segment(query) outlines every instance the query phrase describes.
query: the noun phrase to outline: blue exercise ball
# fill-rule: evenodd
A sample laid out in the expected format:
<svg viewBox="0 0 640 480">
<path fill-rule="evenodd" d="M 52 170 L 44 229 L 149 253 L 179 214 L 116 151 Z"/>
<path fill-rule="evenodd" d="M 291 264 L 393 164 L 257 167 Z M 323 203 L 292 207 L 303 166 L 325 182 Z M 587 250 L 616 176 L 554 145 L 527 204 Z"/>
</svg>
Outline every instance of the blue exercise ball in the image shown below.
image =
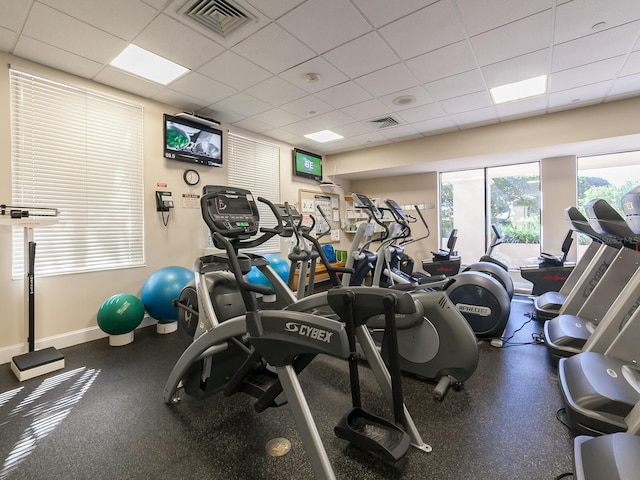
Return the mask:
<svg viewBox="0 0 640 480">
<path fill-rule="evenodd" d="M 150 275 L 144 283 L 141 294 L 142 301 L 149 315 L 155 319 L 160 323 L 170 323 L 178 320 L 178 308 L 172 305 L 173 300 L 178 299 L 180 293 L 185 286 L 194 279 L 194 273 L 189 269 L 179 266 L 169 266 L 160 269 Z"/>
<path fill-rule="evenodd" d="M 264 254 L 263 257 L 269 261 L 270 266 L 281 279 L 286 283 L 288 279 L 290 268 L 289 262 L 277 254 Z M 247 282 L 256 285 L 272 288 L 271 284 L 265 276 L 254 266 L 247 275 Z"/>
<path fill-rule="evenodd" d="M 116 294 L 104 301 L 97 313 L 97 322 L 99 327 L 106 333 L 110 335 L 122 335 L 131 332 L 137 328 L 143 320 L 145 309 L 142 301 L 136 296 L 129 294 Z"/>
</svg>

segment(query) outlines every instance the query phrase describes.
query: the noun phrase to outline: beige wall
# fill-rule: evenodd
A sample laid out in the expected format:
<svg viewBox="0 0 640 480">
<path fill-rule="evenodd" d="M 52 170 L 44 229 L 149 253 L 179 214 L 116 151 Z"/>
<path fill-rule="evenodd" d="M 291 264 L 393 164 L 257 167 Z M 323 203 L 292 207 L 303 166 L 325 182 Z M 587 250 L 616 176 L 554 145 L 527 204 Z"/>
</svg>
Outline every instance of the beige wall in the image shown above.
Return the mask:
<svg viewBox="0 0 640 480">
<path fill-rule="evenodd" d="M 162 151 L 162 114 L 176 112 L 175 107 L 151 101 L 103 86 L 99 84 L 33 64 L 15 57 L 0 53 L 0 61 L 5 67 L 0 74 L 0 203 L 11 203 L 11 164 L 9 77 L 8 64 L 49 78 L 123 98 L 144 106 L 144 218 L 146 267 L 50 277 L 36 277 L 36 336 L 38 348 L 51 345 L 61 348 L 69 345 L 103 336 L 96 324 L 97 310 L 104 300 L 116 293 L 130 293 L 138 295 L 146 278 L 157 269 L 169 265 L 178 265 L 191 268 L 194 260 L 206 246 L 208 232 L 198 209 L 182 208 L 182 194 L 201 191 L 203 184 L 227 184 L 227 167 L 219 168 L 197 167 L 202 180 L 195 190 L 190 190 L 182 179 L 183 172 L 190 164 L 165 160 Z M 3 312 L 0 322 L 0 364 L 9 361 L 11 357 L 22 352 L 25 339 L 23 316 L 23 280 L 11 280 L 12 247 L 10 227 L 0 227 L 0 302 Z M 272 139 L 266 139 L 280 146 L 281 201 L 298 202 L 298 189 L 318 189 L 316 182 L 301 180 L 294 181 L 292 177 L 292 146 Z M 172 191 L 176 207 L 171 211 L 168 226 L 164 226 L 155 208 L 155 193 L 157 189 Z M 223 124 L 225 152 L 228 144 L 226 136 L 229 126 Z M 247 134 L 257 139 L 261 136 L 233 128 L 233 132 Z M 335 191 L 343 198 L 343 189 Z M 168 185 L 158 189 L 157 183 Z"/>
</svg>

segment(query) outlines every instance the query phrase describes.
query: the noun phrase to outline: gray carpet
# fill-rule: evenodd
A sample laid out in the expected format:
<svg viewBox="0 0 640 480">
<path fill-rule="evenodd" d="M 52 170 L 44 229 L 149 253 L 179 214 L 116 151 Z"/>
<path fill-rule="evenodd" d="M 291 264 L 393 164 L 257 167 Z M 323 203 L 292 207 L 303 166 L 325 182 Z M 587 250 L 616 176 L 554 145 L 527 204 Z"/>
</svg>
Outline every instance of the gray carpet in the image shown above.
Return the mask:
<svg viewBox="0 0 640 480">
<path fill-rule="evenodd" d="M 0 366 L 0 480 L 15 479 L 309 479 L 314 477 L 287 406 L 257 414 L 252 407 L 251 398 L 240 394 L 227 398 L 219 395 L 200 400 L 185 397 L 177 406 L 163 404 L 162 393 L 165 380 L 183 348 L 177 334 L 157 335 L 154 326 L 136 331 L 135 343 L 123 347 L 109 348 L 107 338 L 62 350 L 66 359 L 66 369 L 21 383 L 17 381 L 6 364 Z M 414 449 L 396 465 L 389 465 L 335 438 L 333 427 L 350 407 L 348 368 L 343 360 L 319 356 L 299 377 L 338 479 L 505 479 L 552 480 L 556 475 L 572 469 L 572 435 L 556 418 L 556 411 L 561 405 L 556 373 L 542 345 L 514 345 L 531 341 L 533 333 L 541 331 L 541 325 L 533 320 L 516 333 L 512 345 L 499 349 L 481 341 L 479 368 L 460 392 L 450 392 L 442 403 L 432 401 L 433 385 L 408 376 L 403 376 L 404 399 L 425 442 L 434 448 L 429 455 Z M 360 368 L 364 407 L 373 412 L 391 416 L 377 391 L 377 385 L 365 363 Z M 528 321 L 533 306 L 527 300 L 516 299 L 513 304 L 507 335 Z M 268 457 L 264 445 L 277 436 L 290 439 L 293 450 L 283 457 Z"/>
</svg>

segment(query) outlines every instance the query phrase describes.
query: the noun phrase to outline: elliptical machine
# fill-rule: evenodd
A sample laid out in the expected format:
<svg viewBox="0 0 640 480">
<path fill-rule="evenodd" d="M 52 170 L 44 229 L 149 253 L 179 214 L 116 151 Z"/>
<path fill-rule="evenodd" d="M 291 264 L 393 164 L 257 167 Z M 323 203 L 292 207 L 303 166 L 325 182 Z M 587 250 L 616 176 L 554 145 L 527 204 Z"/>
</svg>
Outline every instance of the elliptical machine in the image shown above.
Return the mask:
<svg viewBox="0 0 640 480">
<path fill-rule="evenodd" d="M 278 227 L 271 229 L 260 229 L 257 205 L 250 191 L 225 187 L 206 186 L 201 201 L 203 216 L 212 233 L 214 245 L 227 253 L 202 256 L 197 262 L 199 278 L 226 273 L 222 286 L 231 274 L 236 285 L 230 296 L 216 296 L 206 288 L 208 282 L 198 280 L 196 291 L 200 312 L 178 301 L 179 308 L 198 318 L 198 333 L 183 353 L 174 367 L 164 387 L 164 401 L 176 404 L 182 391 L 190 395 L 200 396 L 222 391 L 228 396 L 241 391 L 256 398 L 254 407 L 257 412 L 288 403 L 317 479 L 336 479 L 297 376 L 319 353 L 348 359 L 355 337 L 362 346 L 383 394 L 396 416 L 396 420 L 402 427 L 364 411 L 359 405 L 359 395 L 354 391 L 354 408 L 336 428 L 336 434 L 358 447 L 391 461 L 396 461 L 405 455 L 410 445 L 424 452 L 431 452 L 431 447 L 423 442 L 402 399 L 397 374 L 388 372 L 363 323 L 363 311 L 369 316 L 383 313 L 391 331 L 397 314 L 410 315 L 415 313 L 415 303 L 409 295 L 368 288 L 363 293 L 353 289 L 334 290 L 324 298 L 341 320 L 296 311 L 259 310 L 255 294 L 269 294 L 270 287 L 248 284 L 244 278 L 253 265 L 263 267 L 268 262 L 258 255 L 238 253 L 240 249 L 258 246 L 281 230 L 283 222 L 273 204 L 261 198 L 257 199 L 268 205 L 278 220 Z M 214 305 L 212 299 L 234 301 L 235 292 L 239 293 L 242 305 L 233 307 L 235 312 L 244 309 L 243 313 L 232 317 L 225 303 Z M 342 318 L 349 323 L 348 333 Z M 218 317 L 217 312 L 229 318 Z"/>
<path fill-rule="evenodd" d="M 424 290 L 424 289 L 445 291 L 447 297 L 466 320 L 477 337 L 484 338 L 501 338 L 507 324 L 510 312 L 510 299 L 505 289 L 495 278 L 477 271 L 467 271 L 451 277 L 433 279 L 426 275 L 420 274 L 415 276 L 409 275 L 397 268 L 391 268 L 387 265 L 381 265 L 377 267 L 386 275 L 392 279 L 393 284 L 403 285 L 404 289 Z M 355 251 L 356 240 L 360 242 L 367 232 L 373 229 L 366 224 L 374 222 L 386 229 L 379 220 L 382 216 L 378 209 L 366 195 L 360 194 L 352 194 L 356 207 L 364 209 L 370 221 L 361 224 L 350 250 Z M 410 234 L 409 222 L 407 216 L 394 200 L 386 200 L 385 202 L 393 216 L 394 222 L 401 225 L 400 231 L 405 235 Z M 350 266 L 349 262 L 355 256 L 350 254 L 346 266 Z M 391 237 L 385 242 L 394 242 Z M 382 256 L 378 261 L 385 261 Z M 361 227 L 363 235 L 359 235 Z"/>
</svg>

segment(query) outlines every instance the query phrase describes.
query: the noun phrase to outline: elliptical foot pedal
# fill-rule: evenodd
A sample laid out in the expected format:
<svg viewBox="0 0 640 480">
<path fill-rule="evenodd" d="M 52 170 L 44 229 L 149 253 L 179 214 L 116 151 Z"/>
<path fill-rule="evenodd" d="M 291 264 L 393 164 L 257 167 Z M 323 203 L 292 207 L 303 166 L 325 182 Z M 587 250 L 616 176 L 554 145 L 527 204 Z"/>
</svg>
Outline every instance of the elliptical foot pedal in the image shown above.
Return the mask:
<svg viewBox="0 0 640 480">
<path fill-rule="evenodd" d="M 268 370 L 264 369 L 256 372 L 254 372 L 247 376 L 239 386 L 238 391 L 245 393 L 259 400 L 269 389 L 272 385 L 280 381 L 279 380 L 276 374 Z M 269 407 L 278 407 L 287 403 L 285 395 L 280 395 L 259 411 L 261 411 Z"/>
<path fill-rule="evenodd" d="M 410 436 L 403 430 L 394 424 L 382 418 L 373 415 L 356 406 L 342 418 L 334 430 L 337 437 L 348 441 L 353 445 L 389 462 L 397 462 L 405 455 L 410 447 L 411 441 Z"/>
</svg>

